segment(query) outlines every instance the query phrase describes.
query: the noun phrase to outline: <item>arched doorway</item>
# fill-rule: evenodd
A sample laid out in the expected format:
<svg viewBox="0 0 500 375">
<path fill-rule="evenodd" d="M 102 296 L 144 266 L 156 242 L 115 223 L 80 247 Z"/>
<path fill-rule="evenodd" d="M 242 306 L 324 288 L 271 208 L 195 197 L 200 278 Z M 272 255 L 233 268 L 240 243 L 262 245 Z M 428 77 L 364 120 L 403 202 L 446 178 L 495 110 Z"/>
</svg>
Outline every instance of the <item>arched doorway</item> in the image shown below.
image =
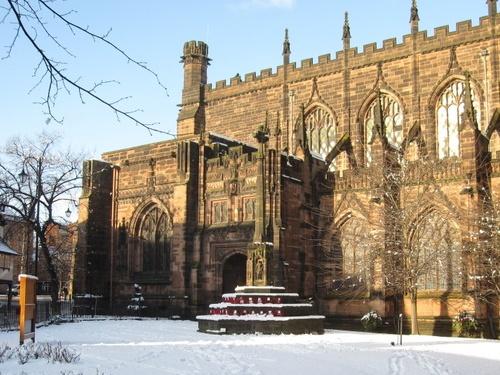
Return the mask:
<svg viewBox="0 0 500 375">
<path fill-rule="evenodd" d="M 246 284 L 246 265 L 247 257 L 242 254 L 235 254 L 231 256 L 224 262 L 223 269 L 222 292 L 225 293 L 233 293 L 237 285 L 241 286 Z"/>
</svg>

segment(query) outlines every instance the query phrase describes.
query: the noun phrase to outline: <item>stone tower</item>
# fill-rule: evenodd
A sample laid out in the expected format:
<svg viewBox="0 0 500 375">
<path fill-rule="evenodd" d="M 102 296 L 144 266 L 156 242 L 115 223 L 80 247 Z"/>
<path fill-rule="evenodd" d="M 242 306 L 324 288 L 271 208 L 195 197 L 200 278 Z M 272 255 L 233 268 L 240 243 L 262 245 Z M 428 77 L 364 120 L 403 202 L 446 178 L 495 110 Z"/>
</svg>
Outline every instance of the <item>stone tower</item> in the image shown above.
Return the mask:
<svg viewBox="0 0 500 375">
<path fill-rule="evenodd" d="M 497 11 L 497 0 L 487 0 L 488 8 L 488 13 L 490 17 L 494 17 L 496 15 Z"/>
<path fill-rule="evenodd" d="M 182 94 L 182 99 L 181 108 L 177 122 L 177 134 L 179 138 L 189 138 L 200 133 L 204 125 L 204 111 L 203 104 L 205 87 L 207 83 L 207 70 L 210 60 L 208 57 L 208 45 L 201 41 L 189 41 L 184 44 L 181 61 L 184 65 L 184 84 Z"/>
</svg>

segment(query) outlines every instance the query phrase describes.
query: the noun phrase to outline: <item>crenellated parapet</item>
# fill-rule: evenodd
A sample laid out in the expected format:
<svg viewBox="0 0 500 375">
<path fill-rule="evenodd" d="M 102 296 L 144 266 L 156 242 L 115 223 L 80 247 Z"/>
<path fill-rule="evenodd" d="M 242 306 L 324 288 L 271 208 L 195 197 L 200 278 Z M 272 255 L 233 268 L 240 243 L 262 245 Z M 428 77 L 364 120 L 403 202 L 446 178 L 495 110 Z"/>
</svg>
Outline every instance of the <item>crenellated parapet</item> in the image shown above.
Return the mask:
<svg viewBox="0 0 500 375">
<path fill-rule="evenodd" d="M 194 41 L 189 41 L 184 44 L 183 51 L 182 62 L 187 63 L 193 62 L 195 59 L 199 59 L 201 63 L 201 61 L 206 60 L 208 61 L 208 46 L 205 42 L 201 41 L 196 41 L 192 40 Z"/>
<path fill-rule="evenodd" d="M 344 55 L 347 54 L 349 59 L 349 66 L 353 69 L 410 56 L 413 52 L 415 37 L 418 47 L 416 52 L 423 54 L 438 50 L 448 49 L 454 46 L 475 42 L 491 38 L 492 17 L 482 17 L 475 27 L 470 19 L 456 23 L 455 31 L 451 31 L 448 25 L 435 28 L 432 34 L 425 31 L 418 31 L 414 35 L 410 34 L 404 35 L 400 44 L 396 38 L 390 38 L 383 41 L 381 47 L 375 43 L 370 43 L 363 46 L 361 50 L 355 47 L 336 52 L 333 59 L 331 54 L 320 55 L 316 60 L 309 58 L 301 60 L 300 64 L 292 62 L 288 71 L 290 82 L 309 79 L 314 76 L 329 74 L 341 71 Z M 250 91 L 269 88 L 282 83 L 285 66 L 281 65 L 274 69 L 270 68 L 262 69 L 259 73 L 253 72 L 244 74 L 242 79 L 239 75 L 228 80 L 218 81 L 214 84 L 207 84 L 206 101 L 222 99 L 229 96 L 238 95 Z M 500 22 L 496 22 L 497 35 L 500 31 Z M 496 20 L 500 18 L 497 13 Z"/>
</svg>

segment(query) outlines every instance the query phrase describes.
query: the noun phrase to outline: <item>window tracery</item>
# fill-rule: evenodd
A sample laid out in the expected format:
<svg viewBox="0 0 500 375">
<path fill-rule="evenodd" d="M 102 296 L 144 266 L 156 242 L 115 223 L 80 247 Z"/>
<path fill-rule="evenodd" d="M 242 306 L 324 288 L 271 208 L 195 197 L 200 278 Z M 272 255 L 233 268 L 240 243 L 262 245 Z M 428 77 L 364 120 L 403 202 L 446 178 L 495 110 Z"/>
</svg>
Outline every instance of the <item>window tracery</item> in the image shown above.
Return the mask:
<svg viewBox="0 0 500 375">
<path fill-rule="evenodd" d="M 308 144 L 310 151 L 325 159 L 329 152 L 332 150 L 336 143 L 336 126 L 334 118 L 329 111 L 327 111 L 321 107 L 316 107 L 308 114 L 305 120 Z M 335 170 L 335 161 L 333 161 L 330 168 L 331 170 Z"/>
<path fill-rule="evenodd" d="M 396 99 L 389 95 L 382 93 L 380 99 L 382 110 L 382 114 L 384 122 L 385 136 L 390 145 L 398 149 L 401 147 L 403 136 L 403 124 L 404 118 L 403 111 L 400 104 Z M 376 135 L 375 122 L 375 113 L 377 106 L 377 100 L 374 100 L 370 106 L 365 116 L 365 133 L 366 157 L 367 165 L 370 165 L 372 161 L 372 145 Z"/>
<path fill-rule="evenodd" d="M 418 279 L 418 287 L 422 290 L 460 290 L 462 281 L 461 274 L 461 239 L 459 233 L 452 225 L 450 221 L 440 216 L 437 212 L 433 212 L 426 217 L 422 222 L 414 235 L 417 248 L 414 254 L 419 263 L 414 266 L 423 271 Z"/>
<path fill-rule="evenodd" d="M 156 206 L 145 214 L 141 221 L 139 233 L 139 247 L 142 251 L 142 272 L 163 272 L 168 271 L 169 267 L 170 251 L 170 237 L 171 227 L 168 215 Z"/>
<path fill-rule="evenodd" d="M 340 242 L 342 257 L 341 263 L 335 266 L 337 276 L 340 276 L 341 288 L 358 288 L 367 286 L 370 273 L 369 254 L 370 256 L 369 244 L 374 243 L 368 237 L 370 232 L 364 222 L 356 218 L 352 218 L 342 228 Z M 338 274 L 340 270 L 340 275 Z"/>
<path fill-rule="evenodd" d="M 453 81 L 444 91 L 439 98 L 436 109 L 438 150 L 438 157 L 441 159 L 451 157 L 458 157 L 460 154 L 460 147 L 459 132 L 463 123 L 462 115 L 465 110 L 465 82 L 461 81 Z M 480 108 L 475 90 L 471 87 L 471 94 L 477 122 L 481 125 L 480 112 Z"/>
</svg>

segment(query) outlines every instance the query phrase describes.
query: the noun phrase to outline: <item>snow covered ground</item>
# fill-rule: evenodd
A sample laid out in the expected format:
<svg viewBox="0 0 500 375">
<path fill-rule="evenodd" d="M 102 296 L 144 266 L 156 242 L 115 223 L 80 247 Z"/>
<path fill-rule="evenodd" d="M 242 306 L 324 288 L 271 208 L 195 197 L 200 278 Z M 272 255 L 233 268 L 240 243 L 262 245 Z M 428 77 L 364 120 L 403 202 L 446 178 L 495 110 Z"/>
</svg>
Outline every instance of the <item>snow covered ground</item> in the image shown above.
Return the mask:
<svg viewBox="0 0 500 375">
<path fill-rule="evenodd" d="M 0 375 L 27 375 L 31 374 L 100 375 L 153 375 L 158 374 L 193 375 L 197 374 L 212 375 L 305 374 L 309 375 L 332 374 L 472 374 L 500 374 L 500 341 L 422 336 L 416 337 L 404 336 L 402 347 L 394 347 L 389 344 L 396 339 L 393 335 L 327 330 L 325 335 L 306 335 L 300 336 L 286 335 L 274 336 L 252 335 L 214 336 L 196 332 L 197 323 L 187 321 L 150 320 L 107 320 L 70 323 L 40 328 L 37 332 L 37 342 L 61 342 L 82 354 L 77 364 L 55 364 L 42 360 L 35 360 L 23 365 L 12 359 L 0 364 Z M 0 332 L 0 342 L 14 347 L 18 342 L 18 332 Z"/>
</svg>

